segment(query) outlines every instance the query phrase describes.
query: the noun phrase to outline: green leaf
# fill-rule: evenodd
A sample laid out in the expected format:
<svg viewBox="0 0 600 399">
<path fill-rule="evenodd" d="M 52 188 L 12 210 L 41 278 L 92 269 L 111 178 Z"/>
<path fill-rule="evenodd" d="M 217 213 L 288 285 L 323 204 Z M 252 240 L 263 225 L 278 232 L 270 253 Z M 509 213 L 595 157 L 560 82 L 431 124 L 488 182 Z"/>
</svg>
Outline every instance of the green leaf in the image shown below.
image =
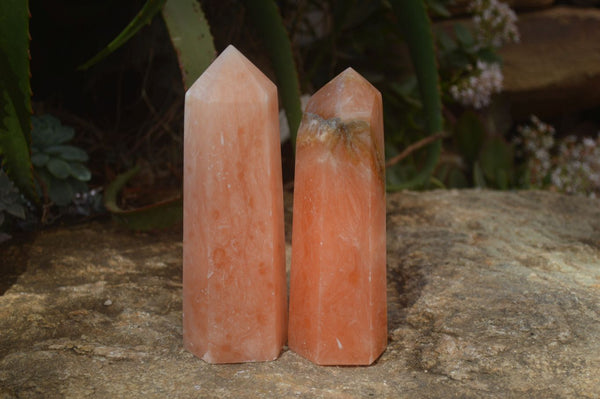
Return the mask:
<svg viewBox="0 0 600 399">
<path fill-rule="evenodd" d="M 84 70 L 89 68 L 113 52 L 124 44 L 140 30 L 145 25 L 151 22 L 152 18 L 161 10 L 166 0 L 147 0 L 144 6 L 134 18 L 116 38 L 111 42 L 106 47 L 93 57 L 77 68 L 80 70 Z"/>
<path fill-rule="evenodd" d="M 32 200 L 37 201 L 37 197 L 35 193 L 30 156 L 30 139 L 31 93 L 29 77 L 29 17 L 28 2 L 21 0 L 1 0 L 0 5 L 0 157 L 7 173 L 21 191 Z"/>
<path fill-rule="evenodd" d="M 457 69 L 464 69 L 471 64 L 471 59 L 462 51 L 454 51 L 447 54 L 445 58 L 445 62 L 450 68 Z"/>
<path fill-rule="evenodd" d="M 485 143 L 481 151 L 479 161 L 483 172 L 487 180 L 495 183 L 498 188 L 508 188 L 509 182 L 509 178 L 512 174 L 513 164 L 513 156 L 511 147 L 501 137 L 490 137 Z"/>
<path fill-rule="evenodd" d="M 451 14 L 447 8 L 446 7 L 444 1 L 436 0 L 426 0 L 427 5 L 430 10 L 432 11 L 434 15 L 442 17 L 447 18 L 451 16 Z"/>
<path fill-rule="evenodd" d="M 269 56 L 276 75 L 280 97 L 287 117 L 291 138 L 291 143 L 295 146 L 297 132 L 302 116 L 298 78 L 290 41 L 284 26 L 275 1 L 271 0 L 246 0 L 247 11 L 261 37 Z"/>
<path fill-rule="evenodd" d="M 34 152 L 31 157 L 32 164 L 37 167 L 41 167 L 45 166 L 50 158 L 48 154 L 44 153 L 36 152 Z"/>
<path fill-rule="evenodd" d="M 440 48 L 443 52 L 448 53 L 457 49 L 457 45 L 455 41 L 444 31 L 443 30 L 439 30 L 436 35 L 439 45 Z"/>
<path fill-rule="evenodd" d="M 448 182 L 448 186 L 452 188 L 464 188 L 468 187 L 468 182 L 463 172 L 456 168 L 452 168 L 449 173 L 448 176 L 447 180 Z"/>
<path fill-rule="evenodd" d="M 104 203 L 105 207 L 113 216 L 119 222 L 134 230 L 142 230 L 142 231 L 169 227 L 182 220 L 183 214 L 183 202 L 181 198 L 165 201 L 133 210 L 122 210 L 117 204 L 118 194 L 128 181 L 136 175 L 140 170 L 139 165 L 124 173 L 119 175 L 106 187 L 104 195 Z"/>
<path fill-rule="evenodd" d="M 80 181 L 89 181 L 91 178 L 91 173 L 89 169 L 85 166 L 83 164 L 76 162 L 72 162 L 74 163 L 70 163 L 70 174 L 75 178 Z"/>
<path fill-rule="evenodd" d="M 477 115 L 471 111 L 465 111 L 457 121 L 454 127 L 454 136 L 458 151 L 470 165 L 476 160 L 478 156 L 485 137 L 485 128 Z"/>
<path fill-rule="evenodd" d="M 466 48 L 471 48 L 476 44 L 473 36 L 469 30 L 463 24 L 457 23 L 454 25 L 454 29 L 457 39 L 462 46 Z"/>
<path fill-rule="evenodd" d="M 501 64 L 502 60 L 501 56 L 496 53 L 492 48 L 488 47 L 485 47 L 477 51 L 477 58 L 487 63 L 496 63 Z"/>
<path fill-rule="evenodd" d="M 45 153 L 58 156 L 64 160 L 71 161 L 79 161 L 84 162 L 88 160 L 89 158 L 87 154 L 83 149 L 69 145 L 56 145 L 48 147 L 44 150 Z"/>
<path fill-rule="evenodd" d="M 498 188 L 502 190 L 507 190 L 509 187 L 509 178 L 507 170 L 501 169 L 500 169 L 496 171 L 496 180 Z"/>
<path fill-rule="evenodd" d="M 25 219 L 25 209 L 21 204 L 17 203 L 10 203 L 12 204 L 7 204 L 5 208 L 5 211 L 10 214 L 21 219 Z"/>
<path fill-rule="evenodd" d="M 65 161 L 61 159 L 57 158 L 52 158 L 47 162 L 46 166 L 49 172 L 55 177 L 59 179 L 66 179 L 71 173 L 71 168 L 69 164 Z"/>
<path fill-rule="evenodd" d="M 24 219 L 25 217 L 25 210 L 21 202 L 21 197 L 19 192 L 12 182 L 2 169 L 0 169 L 0 215 L 4 211 L 14 216 Z"/>
<path fill-rule="evenodd" d="M 75 194 L 72 187 L 66 180 L 62 180 L 54 178 L 52 178 L 49 185 L 48 190 L 48 195 L 50 199 L 54 203 L 59 206 L 65 206 L 69 204 L 72 200 Z"/>
<path fill-rule="evenodd" d="M 211 37 L 210 27 L 205 17 L 200 4 L 197 0 L 168 0 L 163 9 L 162 14 L 167 26 L 172 43 L 176 50 L 185 89 L 187 90 L 213 61 L 215 57 L 216 53 L 212 36 Z"/>
<path fill-rule="evenodd" d="M 475 162 L 474 166 L 473 167 L 473 178 L 475 187 L 481 188 L 485 188 L 486 187 L 486 183 L 485 179 L 484 174 L 479 163 L 480 162 Z"/>
<path fill-rule="evenodd" d="M 83 193 L 88 191 L 89 190 L 88 186 L 85 182 L 72 177 L 68 177 L 67 181 L 71 186 L 74 193 Z"/>
<path fill-rule="evenodd" d="M 417 77 L 425 115 L 426 129 L 429 135 L 435 134 L 443 130 L 442 106 L 433 35 L 430 21 L 423 1 L 389 0 L 392 6 L 405 37 Z M 437 140 L 427 146 L 427 158 L 419 173 L 410 180 L 398 185 L 387 187 L 391 190 L 397 190 L 422 186 L 428 183 L 434 169 L 437 164 L 441 150 L 441 140 Z"/>
<path fill-rule="evenodd" d="M 46 168 L 39 168 L 35 170 L 36 184 L 36 189 L 40 196 L 44 196 L 48 189 L 53 178 Z"/>
<path fill-rule="evenodd" d="M 32 147 L 41 151 L 42 153 L 48 147 L 65 143 L 73 139 L 75 132 L 72 127 L 62 125 L 59 119 L 49 114 L 38 116 L 32 116 Z"/>
</svg>

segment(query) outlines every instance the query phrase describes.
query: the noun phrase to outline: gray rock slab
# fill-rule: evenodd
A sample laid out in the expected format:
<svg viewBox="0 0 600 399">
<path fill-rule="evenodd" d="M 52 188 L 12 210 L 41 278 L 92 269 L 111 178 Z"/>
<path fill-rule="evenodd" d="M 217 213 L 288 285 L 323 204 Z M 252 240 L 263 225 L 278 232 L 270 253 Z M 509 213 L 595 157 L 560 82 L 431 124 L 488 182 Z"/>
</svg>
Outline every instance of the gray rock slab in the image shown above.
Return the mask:
<svg viewBox="0 0 600 399">
<path fill-rule="evenodd" d="M 2 269 L 17 271 L 0 297 L 0 398 L 163 398 L 168 397 L 197 398 L 600 398 L 600 201 L 545 192 L 437 191 L 420 193 L 407 192 L 388 195 L 388 283 L 389 347 L 373 366 L 365 367 L 319 367 L 285 349 L 278 361 L 212 366 L 188 353 L 182 347 L 181 284 L 182 245 L 180 232 L 134 234 L 105 223 L 92 223 L 74 227 L 44 231 L 29 240 L 0 247 Z"/>
</svg>

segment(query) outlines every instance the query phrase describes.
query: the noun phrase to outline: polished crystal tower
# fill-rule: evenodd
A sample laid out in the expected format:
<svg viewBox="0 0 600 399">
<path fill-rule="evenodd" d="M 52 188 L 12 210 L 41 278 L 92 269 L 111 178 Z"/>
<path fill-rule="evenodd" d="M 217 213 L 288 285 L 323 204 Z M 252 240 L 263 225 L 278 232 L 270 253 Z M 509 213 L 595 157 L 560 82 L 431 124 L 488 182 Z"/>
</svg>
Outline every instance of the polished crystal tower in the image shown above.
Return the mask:
<svg viewBox="0 0 600 399">
<path fill-rule="evenodd" d="M 285 343 L 287 322 L 287 305 L 284 242 L 283 200 L 277 93 L 276 86 L 233 46 L 228 46 L 186 93 L 184 139 L 184 224 L 183 247 L 183 339 L 185 348 L 209 363 L 229 363 L 272 360 L 278 357 Z"/>
<path fill-rule="evenodd" d="M 380 92 L 350 67 L 340 74 L 311 97 L 298 132 L 295 170 L 289 324 L 289 348 L 319 365 L 369 365 L 378 358 L 387 346 L 385 187 L 382 101 Z"/>
</svg>

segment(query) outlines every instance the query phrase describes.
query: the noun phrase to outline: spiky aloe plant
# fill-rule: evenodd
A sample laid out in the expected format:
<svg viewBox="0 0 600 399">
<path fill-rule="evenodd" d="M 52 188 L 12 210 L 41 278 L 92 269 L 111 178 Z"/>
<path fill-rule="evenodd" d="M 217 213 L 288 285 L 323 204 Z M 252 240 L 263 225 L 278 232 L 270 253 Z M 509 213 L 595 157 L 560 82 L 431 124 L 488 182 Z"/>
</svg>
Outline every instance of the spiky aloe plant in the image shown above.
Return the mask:
<svg viewBox="0 0 600 399">
<path fill-rule="evenodd" d="M 30 157 L 30 126 L 31 104 L 30 97 L 31 93 L 29 77 L 29 17 L 28 2 L 20 0 L 2 0 L 0 6 L 0 160 L 8 175 L 20 190 L 32 200 L 36 200 Z"/>
<path fill-rule="evenodd" d="M 425 115 L 426 130 L 429 135 L 433 135 L 442 131 L 443 123 L 441 93 L 437 68 L 433 33 L 425 2 L 421 0 L 390 0 L 407 43 L 418 81 Z M 438 161 L 441 150 L 441 140 L 437 139 L 427 147 L 427 158 L 419 173 L 410 180 L 398 185 L 388 186 L 388 190 L 397 190 L 420 187 L 427 184 Z"/>
</svg>

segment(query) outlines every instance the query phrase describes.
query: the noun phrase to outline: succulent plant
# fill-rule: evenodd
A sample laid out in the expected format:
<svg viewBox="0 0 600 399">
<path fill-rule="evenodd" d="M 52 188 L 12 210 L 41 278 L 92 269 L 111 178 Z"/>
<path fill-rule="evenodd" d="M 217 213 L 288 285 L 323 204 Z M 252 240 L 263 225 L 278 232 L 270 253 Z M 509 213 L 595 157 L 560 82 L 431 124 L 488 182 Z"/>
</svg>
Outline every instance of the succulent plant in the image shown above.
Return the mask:
<svg viewBox="0 0 600 399">
<path fill-rule="evenodd" d="M 88 188 L 86 183 L 91 177 L 91 172 L 84 164 L 89 158 L 86 152 L 81 148 L 68 144 L 74 137 L 74 128 L 62 125 L 58 119 L 49 114 L 31 118 L 33 127 L 32 133 L 31 158 L 36 174 L 43 187 L 39 187 L 55 205 L 63 206 L 68 205 L 77 193 L 86 192 Z"/>
<path fill-rule="evenodd" d="M 16 188 L 3 169 L 0 169 L 0 227 L 4 222 L 6 213 L 21 219 L 25 219 L 25 208 L 23 205 L 23 200 L 17 188 Z"/>
</svg>

